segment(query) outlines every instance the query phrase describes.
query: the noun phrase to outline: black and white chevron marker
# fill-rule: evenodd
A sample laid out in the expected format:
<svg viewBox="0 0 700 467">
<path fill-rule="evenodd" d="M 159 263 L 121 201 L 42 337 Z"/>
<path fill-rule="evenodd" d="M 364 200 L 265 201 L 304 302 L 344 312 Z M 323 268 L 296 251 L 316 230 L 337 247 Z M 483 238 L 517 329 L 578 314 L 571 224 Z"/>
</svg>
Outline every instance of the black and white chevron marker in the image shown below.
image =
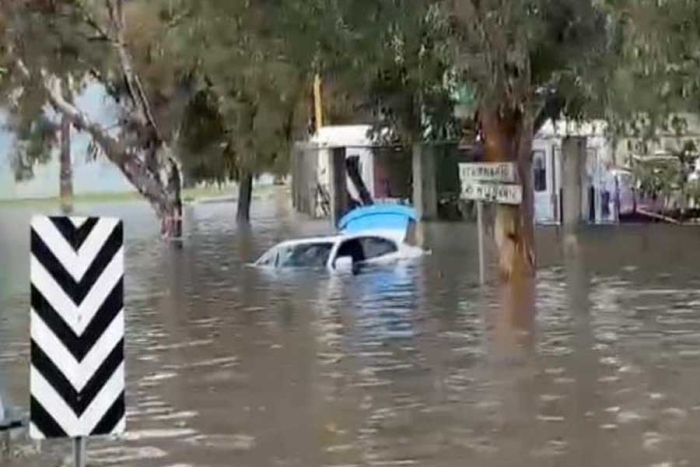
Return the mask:
<svg viewBox="0 0 700 467">
<path fill-rule="evenodd" d="M 42 217 L 33 218 L 31 229 L 31 305 L 30 435 L 34 439 L 59 438 L 80 438 L 90 436 L 120 434 L 125 430 L 124 364 L 123 255 L 123 226 L 119 219 L 105 218 Z"/>
</svg>

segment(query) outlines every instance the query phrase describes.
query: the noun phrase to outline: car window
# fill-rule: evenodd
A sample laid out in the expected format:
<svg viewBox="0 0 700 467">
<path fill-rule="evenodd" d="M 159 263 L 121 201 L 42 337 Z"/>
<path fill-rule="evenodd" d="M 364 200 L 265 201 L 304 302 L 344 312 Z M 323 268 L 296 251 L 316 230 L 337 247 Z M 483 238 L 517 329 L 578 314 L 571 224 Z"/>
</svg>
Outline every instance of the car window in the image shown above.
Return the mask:
<svg viewBox="0 0 700 467">
<path fill-rule="evenodd" d="M 361 239 L 361 242 L 366 260 L 382 257 L 394 253 L 398 250 L 394 242 L 386 239 L 375 237 L 367 237 Z"/>
<path fill-rule="evenodd" d="M 322 242 L 320 243 L 308 243 L 281 247 L 279 252 L 277 266 L 281 267 L 306 268 L 316 268 L 325 267 L 329 258 L 334 243 Z"/>
<path fill-rule="evenodd" d="M 259 259 L 257 264 L 260 266 L 268 267 L 270 266 L 274 266 L 277 255 L 277 250 L 276 248 L 267 252 L 263 257 Z"/>
<path fill-rule="evenodd" d="M 353 259 L 353 263 L 359 263 L 366 260 L 364 249 L 359 239 L 351 239 L 343 242 L 340 246 L 337 253 L 336 258 L 346 257 L 350 257 Z"/>
</svg>

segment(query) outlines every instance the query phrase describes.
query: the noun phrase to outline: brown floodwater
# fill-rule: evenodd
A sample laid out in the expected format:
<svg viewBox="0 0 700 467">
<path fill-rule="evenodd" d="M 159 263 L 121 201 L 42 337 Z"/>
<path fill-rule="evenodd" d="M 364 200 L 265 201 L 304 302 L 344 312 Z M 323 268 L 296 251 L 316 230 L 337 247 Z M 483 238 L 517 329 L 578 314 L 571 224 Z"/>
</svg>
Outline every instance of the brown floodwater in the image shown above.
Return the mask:
<svg viewBox="0 0 700 467">
<path fill-rule="evenodd" d="M 253 227 L 246 231 L 236 228 L 233 203 L 188 206 L 185 242 L 181 250 L 163 245 L 148 206 L 138 203 L 79 206 L 81 213 L 119 216 L 125 221 L 127 248 L 127 436 L 118 440 L 90 440 L 90 466 L 197 467 L 230 466 L 521 466 L 700 466 L 700 284 L 700 230 L 657 225 L 591 228 L 581 233 L 577 247 L 565 255 L 557 228 L 538 231 L 540 266 L 535 284 L 520 284 L 513 290 L 490 286 L 478 288 L 475 228 L 468 224 L 429 224 L 424 235 L 433 253 L 412 265 L 349 276 L 262 273 L 245 265 L 279 239 L 330 231 L 326 222 L 310 222 L 290 212 L 287 195 L 282 191 L 254 205 Z M 28 231 L 31 212 L 24 208 L 3 208 L 0 212 L 0 388 L 4 405 L 26 410 L 28 398 Z M 70 453 L 70 442 L 57 440 L 38 447 L 20 435 L 0 465 L 39 467 L 61 465 Z"/>
</svg>

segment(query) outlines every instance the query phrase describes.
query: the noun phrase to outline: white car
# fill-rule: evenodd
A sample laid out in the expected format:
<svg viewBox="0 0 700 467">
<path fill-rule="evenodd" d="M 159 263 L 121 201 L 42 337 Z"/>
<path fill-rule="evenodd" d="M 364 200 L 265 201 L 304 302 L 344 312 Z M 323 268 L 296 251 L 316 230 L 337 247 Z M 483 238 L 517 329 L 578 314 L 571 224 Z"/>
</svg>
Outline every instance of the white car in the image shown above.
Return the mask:
<svg viewBox="0 0 700 467">
<path fill-rule="evenodd" d="M 401 260 L 417 258 L 425 252 L 421 249 L 404 243 L 401 235 L 396 232 L 369 231 L 365 233 L 342 234 L 333 236 L 294 240 L 280 243 L 268 251 L 255 262 L 255 266 L 263 268 L 325 268 L 331 271 L 347 271 L 363 265 L 395 263 Z"/>
</svg>

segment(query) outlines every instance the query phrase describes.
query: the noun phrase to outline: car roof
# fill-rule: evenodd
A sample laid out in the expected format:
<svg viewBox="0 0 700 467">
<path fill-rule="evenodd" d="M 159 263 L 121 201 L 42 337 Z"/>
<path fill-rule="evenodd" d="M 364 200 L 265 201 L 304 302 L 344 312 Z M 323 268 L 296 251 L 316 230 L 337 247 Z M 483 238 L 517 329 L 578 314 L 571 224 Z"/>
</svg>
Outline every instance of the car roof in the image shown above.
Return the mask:
<svg viewBox="0 0 700 467">
<path fill-rule="evenodd" d="M 313 237 L 282 241 L 277 244 L 276 247 L 284 246 L 297 245 L 309 244 L 316 243 L 335 243 L 342 237 L 338 236 L 329 236 L 325 237 Z"/>
<path fill-rule="evenodd" d="M 275 247 L 310 244 L 317 243 L 336 243 L 344 240 L 367 237 L 376 237 L 400 243 L 400 232 L 388 231 L 381 231 L 371 230 L 373 231 L 359 232 L 347 234 L 312 237 L 290 240 L 288 240 L 278 243 Z"/>
</svg>

